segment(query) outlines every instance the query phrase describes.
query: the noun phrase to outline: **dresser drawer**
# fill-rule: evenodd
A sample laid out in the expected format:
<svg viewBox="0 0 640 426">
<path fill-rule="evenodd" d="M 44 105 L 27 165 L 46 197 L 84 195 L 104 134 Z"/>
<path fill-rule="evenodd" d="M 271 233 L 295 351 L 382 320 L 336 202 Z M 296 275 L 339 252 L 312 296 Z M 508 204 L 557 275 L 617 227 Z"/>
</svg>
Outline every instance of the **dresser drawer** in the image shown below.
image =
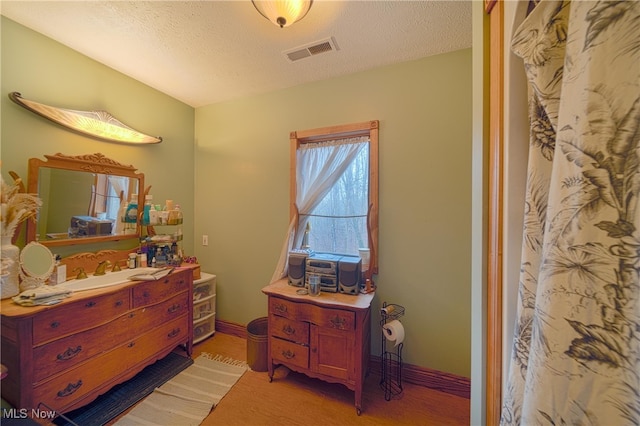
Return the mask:
<svg viewBox="0 0 640 426">
<path fill-rule="evenodd" d="M 355 312 L 337 309 L 323 309 L 317 310 L 316 308 L 313 322 L 320 327 L 326 327 L 330 329 L 351 331 L 356 329 L 356 317 Z"/>
<path fill-rule="evenodd" d="M 34 381 L 38 382 L 49 376 L 70 368 L 94 356 L 107 351 L 161 324 L 184 315 L 188 312 L 188 293 L 183 293 L 160 304 L 130 312 L 111 322 L 34 348 L 34 357 L 37 361 L 34 365 Z"/>
<path fill-rule="evenodd" d="M 293 365 L 307 369 L 309 366 L 309 347 L 287 341 L 277 338 L 271 338 L 271 356 L 274 363 L 283 363 L 289 365 Z"/>
<path fill-rule="evenodd" d="M 103 386 L 113 379 L 114 375 L 131 368 L 157 353 L 160 347 L 171 348 L 186 340 L 188 332 L 188 321 L 185 317 L 171 321 L 136 339 L 131 340 L 102 355 L 94 357 L 87 362 L 69 370 L 51 380 L 35 386 L 33 394 L 33 401 L 42 402 L 55 409 L 62 411 L 95 390 Z M 114 385 L 109 383 L 108 387 Z"/>
<path fill-rule="evenodd" d="M 184 271 L 181 273 L 175 273 L 156 281 L 151 281 L 142 283 L 133 288 L 133 307 L 136 308 L 157 303 L 180 292 L 189 290 L 190 282 L 188 275 Z"/>
<path fill-rule="evenodd" d="M 127 312 L 130 307 L 130 289 L 124 289 L 115 293 L 85 299 L 64 305 L 38 315 L 33 322 L 33 344 L 38 345 L 47 341 L 59 338 L 63 336 L 92 328 L 105 323 Z"/>
<path fill-rule="evenodd" d="M 269 314 L 273 314 L 291 319 L 296 319 L 298 304 L 284 299 L 269 297 Z"/>
<path fill-rule="evenodd" d="M 290 320 L 286 318 L 273 315 L 275 316 L 270 317 L 271 320 L 269 333 L 273 336 L 278 337 L 297 343 L 308 345 L 309 343 L 309 323 Z"/>
</svg>

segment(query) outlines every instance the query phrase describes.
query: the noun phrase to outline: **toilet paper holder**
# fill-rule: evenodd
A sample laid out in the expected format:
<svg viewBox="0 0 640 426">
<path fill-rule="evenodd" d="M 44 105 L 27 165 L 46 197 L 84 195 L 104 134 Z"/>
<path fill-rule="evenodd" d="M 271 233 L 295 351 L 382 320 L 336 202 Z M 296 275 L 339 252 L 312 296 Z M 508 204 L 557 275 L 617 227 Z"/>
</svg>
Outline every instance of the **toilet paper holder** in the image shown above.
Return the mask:
<svg viewBox="0 0 640 426">
<path fill-rule="evenodd" d="M 389 326 L 393 326 L 394 330 L 398 327 L 397 321 L 405 314 L 405 309 L 402 305 L 383 303 L 380 312 L 381 340 L 381 378 L 380 385 L 385 393 L 385 400 L 388 401 L 394 396 L 400 395 L 403 391 L 402 384 L 402 371 L 403 367 L 402 354 L 404 334 L 404 330 L 402 328 L 402 336 L 399 340 L 399 343 L 390 339 Z"/>
</svg>

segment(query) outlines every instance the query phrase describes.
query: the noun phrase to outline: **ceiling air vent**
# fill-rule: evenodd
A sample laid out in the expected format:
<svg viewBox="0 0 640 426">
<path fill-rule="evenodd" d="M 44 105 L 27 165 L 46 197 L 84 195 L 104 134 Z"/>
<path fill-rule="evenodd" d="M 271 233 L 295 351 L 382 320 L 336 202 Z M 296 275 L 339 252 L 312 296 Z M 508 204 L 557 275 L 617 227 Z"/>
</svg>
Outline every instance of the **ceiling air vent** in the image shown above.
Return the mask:
<svg viewBox="0 0 640 426">
<path fill-rule="evenodd" d="M 320 54 L 339 50 L 339 49 L 333 37 L 332 37 L 315 42 L 299 47 L 282 52 L 292 63 L 301 59 Z"/>
</svg>

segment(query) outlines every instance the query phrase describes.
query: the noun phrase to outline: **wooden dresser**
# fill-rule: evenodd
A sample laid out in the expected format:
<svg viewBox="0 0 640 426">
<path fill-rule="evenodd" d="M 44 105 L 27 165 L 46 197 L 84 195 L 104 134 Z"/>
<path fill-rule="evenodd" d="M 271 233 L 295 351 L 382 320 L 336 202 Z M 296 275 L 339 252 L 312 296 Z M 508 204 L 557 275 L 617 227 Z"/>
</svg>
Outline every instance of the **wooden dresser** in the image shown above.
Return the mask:
<svg viewBox="0 0 640 426">
<path fill-rule="evenodd" d="M 18 409 L 36 409 L 40 403 L 62 413 L 85 405 L 115 385 L 131 378 L 147 366 L 162 358 L 179 345 L 183 345 L 190 356 L 192 349 L 192 327 L 193 307 L 192 292 L 193 274 L 191 269 L 179 269 L 158 281 L 132 281 L 107 288 L 77 292 L 55 306 L 21 307 L 9 299 L 1 301 L 1 363 L 8 368 L 8 374 L 2 383 L 2 397 Z"/>
<path fill-rule="evenodd" d="M 288 286 L 286 278 L 261 289 L 268 297 L 268 378 L 272 380 L 275 366 L 282 365 L 311 377 L 334 383 L 340 383 L 355 392 L 355 405 L 358 416 L 362 411 L 362 390 L 370 356 L 370 307 L 374 294 L 351 295 L 323 292 L 318 296 L 301 295 L 297 293 L 298 287 Z"/>
</svg>

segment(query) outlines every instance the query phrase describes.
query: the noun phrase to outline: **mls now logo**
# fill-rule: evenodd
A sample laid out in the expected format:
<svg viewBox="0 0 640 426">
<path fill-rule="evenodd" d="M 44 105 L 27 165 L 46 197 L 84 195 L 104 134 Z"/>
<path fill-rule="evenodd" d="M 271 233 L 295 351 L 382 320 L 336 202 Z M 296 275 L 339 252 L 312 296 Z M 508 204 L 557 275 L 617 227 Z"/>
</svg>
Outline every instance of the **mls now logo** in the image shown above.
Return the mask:
<svg viewBox="0 0 640 426">
<path fill-rule="evenodd" d="M 34 419 L 46 419 L 53 420 L 56 416 L 56 412 L 52 410 L 30 409 L 23 408 L 19 409 L 15 408 L 2 408 L 2 418 L 13 419 L 24 419 L 30 417 Z"/>
</svg>

